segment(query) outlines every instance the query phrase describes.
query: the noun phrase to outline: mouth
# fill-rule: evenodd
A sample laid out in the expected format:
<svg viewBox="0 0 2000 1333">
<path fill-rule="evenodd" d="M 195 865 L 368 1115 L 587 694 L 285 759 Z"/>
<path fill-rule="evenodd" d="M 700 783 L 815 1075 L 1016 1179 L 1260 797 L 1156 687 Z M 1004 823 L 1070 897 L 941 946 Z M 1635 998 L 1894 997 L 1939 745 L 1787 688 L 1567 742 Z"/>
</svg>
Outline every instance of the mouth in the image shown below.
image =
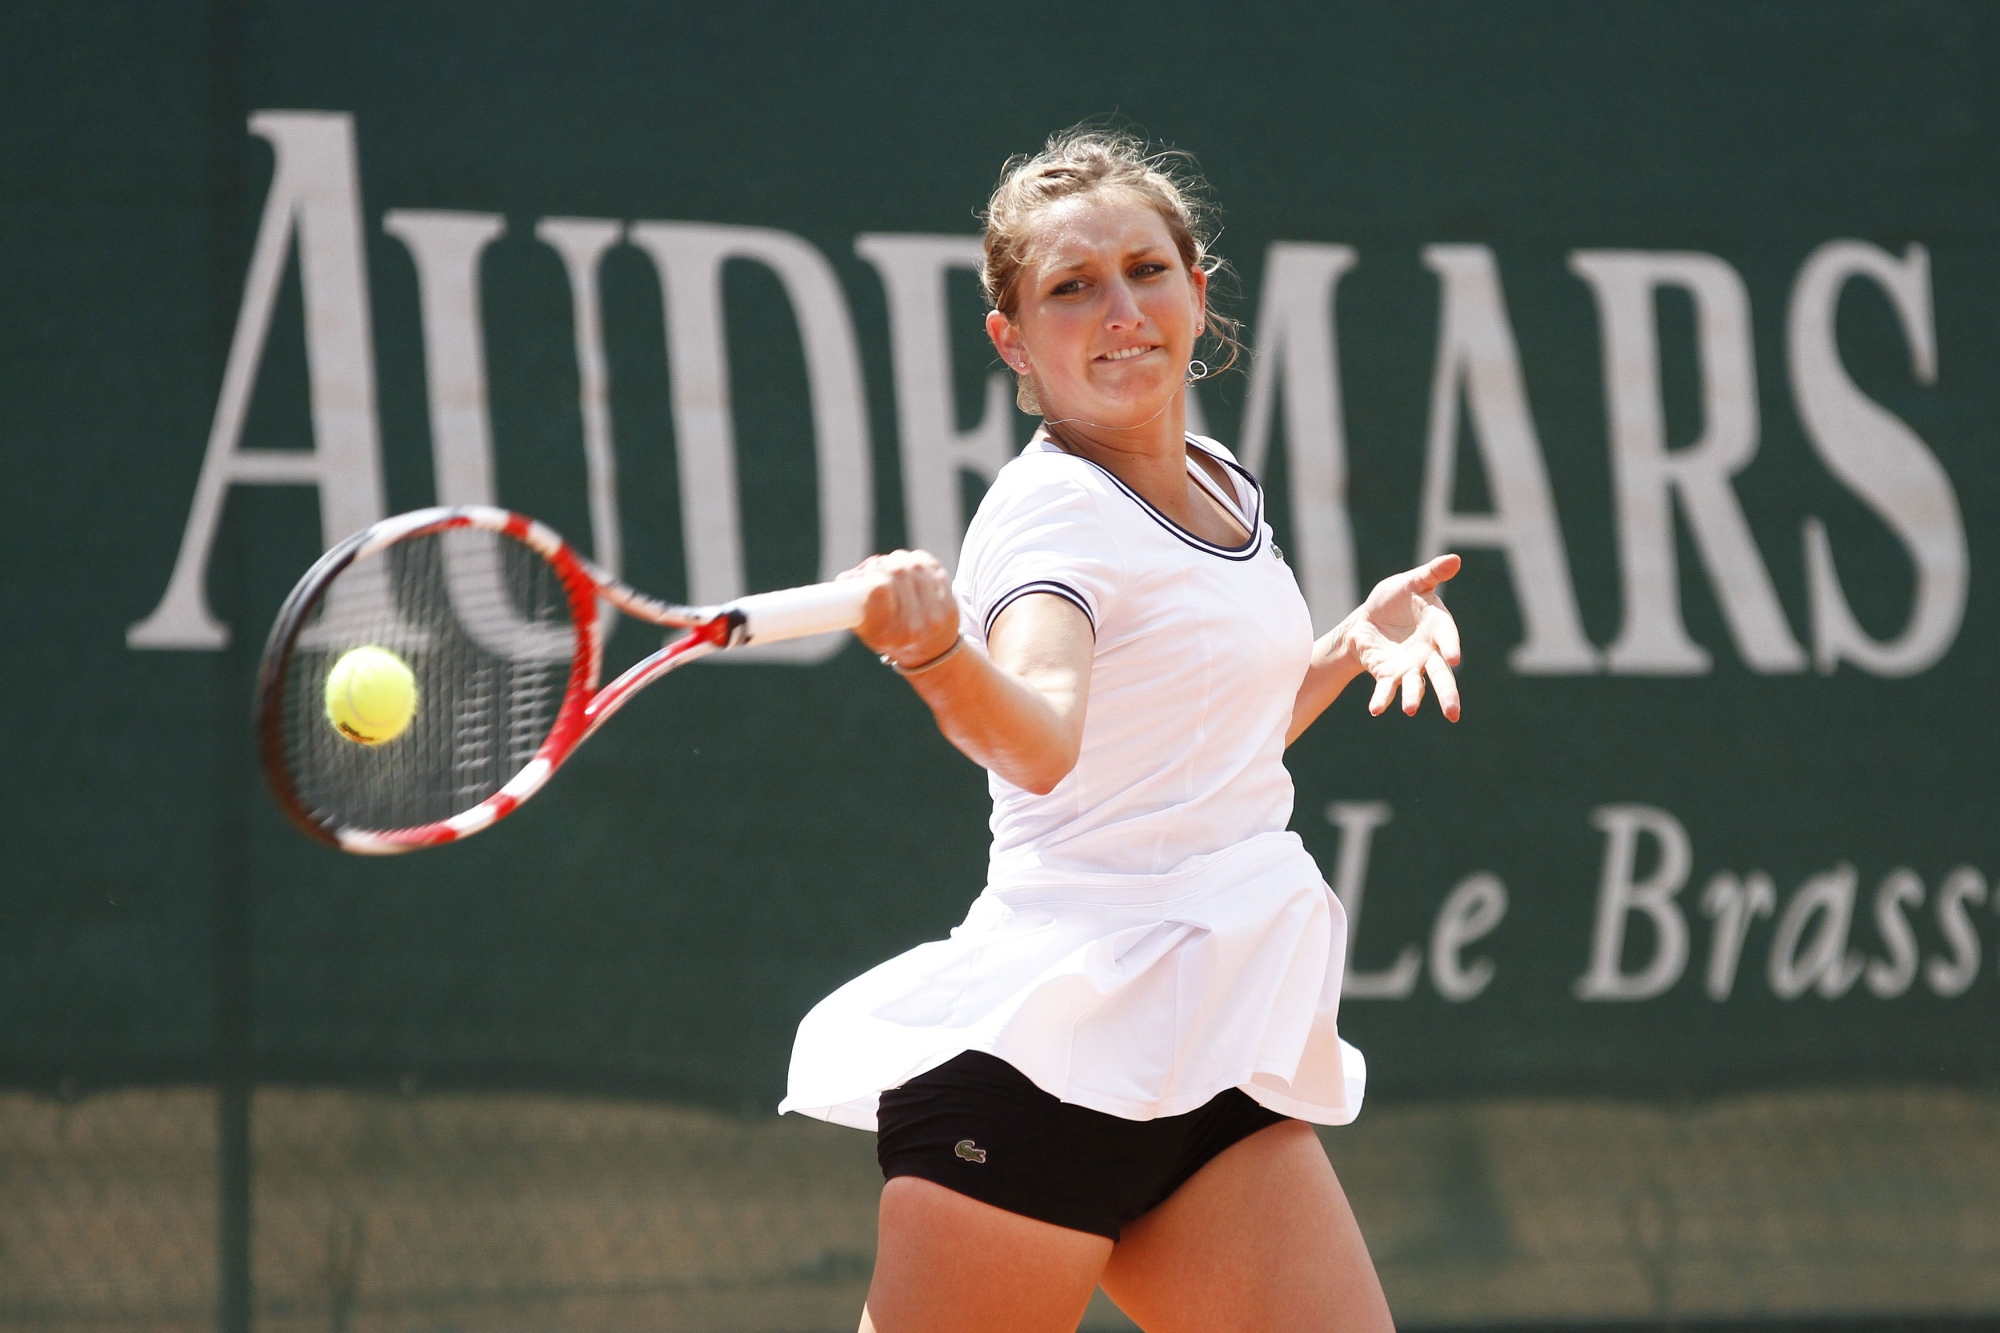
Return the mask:
<svg viewBox="0 0 2000 1333">
<path fill-rule="evenodd" d="M 1119 362 L 1132 359 L 1151 351 L 1158 350 L 1160 344 L 1140 344 L 1101 354 L 1094 359 L 1106 362 Z"/>
</svg>

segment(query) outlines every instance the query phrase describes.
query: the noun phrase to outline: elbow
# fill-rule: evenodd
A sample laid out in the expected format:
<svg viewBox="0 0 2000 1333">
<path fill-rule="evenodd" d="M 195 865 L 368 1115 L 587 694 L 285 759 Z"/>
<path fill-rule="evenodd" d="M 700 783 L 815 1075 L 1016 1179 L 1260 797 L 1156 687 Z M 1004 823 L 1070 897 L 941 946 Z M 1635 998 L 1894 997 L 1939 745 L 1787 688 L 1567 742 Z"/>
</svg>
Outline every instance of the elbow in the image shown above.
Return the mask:
<svg viewBox="0 0 2000 1333">
<path fill-rule="evenodd" d="M 1060 753 L 1036 757 L 1037 761 L 1021 764 L 1018 772 L 1005 775 L 1016 785 L 1037 796 L 1048 796 L 1074 769 L 1080 757 L 1076 749 L 1069 749 Z"/>
</svg>

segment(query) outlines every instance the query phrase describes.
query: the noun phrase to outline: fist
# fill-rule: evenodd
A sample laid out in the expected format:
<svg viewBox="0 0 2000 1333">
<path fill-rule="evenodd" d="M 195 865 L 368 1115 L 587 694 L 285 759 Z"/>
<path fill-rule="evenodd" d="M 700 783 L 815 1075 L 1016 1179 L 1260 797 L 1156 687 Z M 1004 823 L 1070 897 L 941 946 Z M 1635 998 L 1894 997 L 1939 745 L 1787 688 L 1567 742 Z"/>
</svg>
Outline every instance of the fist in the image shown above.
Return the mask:
<svg viewBox="0 0 2000 1333">
<path fill-rule="evenodd" d="M 943 565 L 927 552 L 899 550 L 871 557 L 839 576 L 842 580 L 861 579 L 871 582 L 863 621 L 853 632 L 872 650 L 903 666 L 919 665 L 947 652 L 958 639 L 960 612 Z"/>
</svg>

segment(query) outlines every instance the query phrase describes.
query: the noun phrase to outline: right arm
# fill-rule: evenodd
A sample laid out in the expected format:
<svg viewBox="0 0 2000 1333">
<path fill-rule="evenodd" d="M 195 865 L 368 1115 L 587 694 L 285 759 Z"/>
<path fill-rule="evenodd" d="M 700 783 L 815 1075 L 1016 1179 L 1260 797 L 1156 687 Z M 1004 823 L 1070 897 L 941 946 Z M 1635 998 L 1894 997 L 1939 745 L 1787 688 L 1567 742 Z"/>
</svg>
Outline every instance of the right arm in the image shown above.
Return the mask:
<svg viewBox="0 0 2000 1333">
<path fill-rule="evenodd" d="M 1017 786 L 1041 795 L 1051 790 L 1075 767 L 1080 751 L 1094 643 L 1090 622 L 1079 608 L 1060 596 L 1036 592 L 1016 599 L 997 618 L 988 637 L 990 656 L 968 644 L 936 667 L 908 679 L 931 710 L 943 735 L 976 763 Z M 870 558 L 841 577 L 872 580 L 864 621 L 854 632 L 871 649 L 906 667 L 922 664 L 950 650 L 960 629 L 960 613 L 944 568 L 928 553 L 900 551 Z"/>
</svg>

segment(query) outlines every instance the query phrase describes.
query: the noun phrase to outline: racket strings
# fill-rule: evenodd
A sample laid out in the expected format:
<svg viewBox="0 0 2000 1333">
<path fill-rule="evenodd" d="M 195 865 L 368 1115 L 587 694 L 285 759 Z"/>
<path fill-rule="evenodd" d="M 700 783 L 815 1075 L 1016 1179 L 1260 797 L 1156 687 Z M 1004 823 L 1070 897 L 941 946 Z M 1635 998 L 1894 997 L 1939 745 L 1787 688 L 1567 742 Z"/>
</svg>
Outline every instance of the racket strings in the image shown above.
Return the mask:
<svg viewBox="0 0 2000 1333">
<path fill-rule="evenodd" d="M 565 696 L 578 639 L 568 597 L 554 570 L 539 554 L 505 534 L 473 529 L 453 529 L 400 541 L 347 567 L 327 586 L 316 617 L 302 630 L 286 673 L 284 719 L 285 754 L 300 802 L 324 825 L 387 831 L 445 820 L 491 797 L 529 762 L 553 728 Z M 378 744 L 361 744 L 338 731 L 328 713 L 327 678 L 344 654 L 366 645 L 388 649 L 408 665 L 416 684 L 415 714 L 403 732 Z"/>
</svg>

